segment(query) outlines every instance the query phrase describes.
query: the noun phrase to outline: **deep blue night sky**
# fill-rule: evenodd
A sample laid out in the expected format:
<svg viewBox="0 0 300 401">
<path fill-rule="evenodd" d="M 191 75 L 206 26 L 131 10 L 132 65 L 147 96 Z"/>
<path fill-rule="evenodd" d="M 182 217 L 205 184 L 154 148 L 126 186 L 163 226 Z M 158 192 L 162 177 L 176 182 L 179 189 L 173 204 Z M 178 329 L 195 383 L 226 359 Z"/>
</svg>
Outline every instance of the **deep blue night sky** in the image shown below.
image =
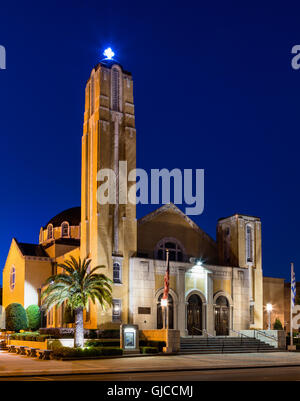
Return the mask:
<svg viewBox="0 0 300 401">
<path fill-rule="evenodd" d="M 39 227 L 60 211 L 80 204 L 81 139 L 84 105 L 84 87 L 93 66 L 98 62 L 105 47 L 109 45 L 115 50 L 122 65 L 133 74 L 137 133 L 137 163 L 140 168 L 205 168 L 205 210 L 201 216 L 192 217 L 198 225 L 215 238 L 217 219 L 237 212 L 261 217 L 263 234 L 263 267 L 265 275 L 289 278 L 291 261 L 295 262 L 296 278 L 300 279 L 299 214 L 300 195 L 299 184 L 299 159 L 300 72 L 291 68 L 291 47 L 300 43 L 299 4 L 288 2 L 244 2 L 220 1 L 208 2 L 118 1 L 110 2 L 95 1 L 9 2 L 2 5 L 0 16 L 0 44 L 7 48 L 7 70 L 0 70 L 0 117 L 1 137 L 0 160 L 1 175 L 0 220 L 0 268 L 4 266 L 12 237 L 24 242 L 38 242 Z M 151 211 L 158 206 L 138 208 L 138 218 Z"/>
</svg>

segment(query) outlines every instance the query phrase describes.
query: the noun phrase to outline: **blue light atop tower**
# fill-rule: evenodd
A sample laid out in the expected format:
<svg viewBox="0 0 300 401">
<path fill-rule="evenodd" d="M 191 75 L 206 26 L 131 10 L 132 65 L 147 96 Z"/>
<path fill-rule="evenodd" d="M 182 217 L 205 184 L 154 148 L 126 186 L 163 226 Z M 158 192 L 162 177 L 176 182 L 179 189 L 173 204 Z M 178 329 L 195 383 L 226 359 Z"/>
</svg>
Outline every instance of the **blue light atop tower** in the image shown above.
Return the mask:
<svg viewBox="0 0 300 401">
<path fill-rule="evenodd" d="M 112 60 L 115 54 L 110 47 L 106 49 L 105 50 L 103 54 L 105 56 L 107 60 Z"/>
</svg>

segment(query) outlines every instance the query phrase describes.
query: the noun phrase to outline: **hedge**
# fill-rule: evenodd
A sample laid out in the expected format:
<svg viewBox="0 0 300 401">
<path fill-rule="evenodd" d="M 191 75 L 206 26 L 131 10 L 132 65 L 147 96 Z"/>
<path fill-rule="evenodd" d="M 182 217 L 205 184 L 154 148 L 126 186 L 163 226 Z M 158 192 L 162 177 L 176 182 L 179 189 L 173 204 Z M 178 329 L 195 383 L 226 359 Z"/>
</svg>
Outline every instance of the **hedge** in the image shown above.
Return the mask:
<svg viewBox="0 0 300 401">
<path fill-rule="evenodd" d="M 41 314 L 40 309 L 38 305 L 31 305 L 27 307 L 26 312 L 27 317 L 28 321 L 28 328 L 31 330 L 36 330 L 40 328 L 41 322 Z"/>
<path fill-rule="evenodd" d="M 58 347 L 53 350 L 53 357 L 56 358 L 66 358 L 64 357 L 77 358 L 93 357 L 102 356 L 106 356 L 123 355 L 123 350 L 118 347 L 98 347 L 78 348 L 62 347 Z"/>
<path fill-rule="evenodd" d="M 85 329 L 84 332 L 84 337 L 87 339 L 120 339 L 120 331 L 118 330 L 103 330 L 89 329 Z M 39 329 L 40 334 L 47 334 L 56 339 L 65 338 L 74 338 L 74 333 L 75 329 L 73 328 L 63 328 L 59 327 L 61 328 L 43 328 Z"/>
<path fill-rule="evenodd" d="M 157 347 L 143 346 L 145 347 L 140 347 L 140 350 L 142 354 L 155 354 L 159 352 L 159 349 Z"/>
<path fill-rule="evenodd" d="M 13 331 L 17 332 L 21 330 L 26 330 L 28 327 L 28 321 L 25 309 L 24 308 L 21 304 L 17 303 L 12 303 L 7 306 L 5 310 L 6 316 L 6 329 L 9 331 Z"/>
<path fill-rule="evenodd" d="M 92 347 L 104 347 L 115 346 L 120 347 L 120 340 L 108 340 L 106 341 L 94 339 L 95 340 L 88 340 L 85 342 L 85 346 Z"/>
<path fill-rule="evenodd" d="M 159 352 L 161 352 L 163 351 L 163 347 L 166 347 L 166 343 L 167 342 L 163 341 L 140 340 L 139 345 L 142 347 L 153 347 L 158 348 Z"/>
<path fill-rule="evenodd" d="M 28 341 L 34 341 L 43 342 L 51 336 L 47 335 L 42 335 L 38 333 L 40 332 L 25 332 L 23 333 L 19 333 L 11 334 L 10 337 L 11 340 Z"/>
</svg>

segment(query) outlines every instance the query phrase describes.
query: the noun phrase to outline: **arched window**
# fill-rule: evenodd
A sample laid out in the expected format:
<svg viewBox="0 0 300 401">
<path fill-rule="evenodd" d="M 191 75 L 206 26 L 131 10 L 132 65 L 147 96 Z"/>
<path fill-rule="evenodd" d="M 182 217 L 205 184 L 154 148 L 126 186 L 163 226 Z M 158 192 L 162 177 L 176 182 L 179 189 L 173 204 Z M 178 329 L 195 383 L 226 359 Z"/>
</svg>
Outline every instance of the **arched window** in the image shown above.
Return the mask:
<svg viewBox="0 0 300 401">
<path fill-rule="evenodd" d="M 12 291 L 15 287 L 16 273 L 16 272 L 15 268 L 13 265 L 10 271 L 10 288 Z"/>
<path fill-rule="evenodd" d="M 118 68 L 113 68 L 111 72 L 111 77 L 112 83 L 111 81 L 112 94 L 111 92 L 112 100 L 112 110 L 116 111 L 120 111 L 120 72 Z"/>
<path fill-rule="evenodd" d="M 116 283 L 121 283 L 121 268 L 120 263 L 116 262 L 114 262 L 113 265 L 113 282 Z"/>
<path fill-rule="evenodd" d="M 69 223 L 67 222 L 63 222 L 61 226 L 61 236 L 64 237 L 69 237 Z"/>
<path fill-rule="evenodd" d="M 47 228 L 47 240 L 49 240 L 53 238 L 53 225 L 51 224 L 49 224 Z"/>
<path fill-rule="evenodd" d="M 246 262 L 253 262 L 253 230 L 252 226 L 248 224 L 247 226 L 246 224 Z"/>
<path fill-rule="evenodd" d="M 169 252 L 169 260 L 172 261 L 184 261 L 185 257 L 184 258 L 184 253 L 181 244 L 175 239 L 167 238 L 162 240 L 157 244 L 156 249 L 156 258 L 162 260 L 166 260 L 166 251 L 168 248 Z"/>
</svg>

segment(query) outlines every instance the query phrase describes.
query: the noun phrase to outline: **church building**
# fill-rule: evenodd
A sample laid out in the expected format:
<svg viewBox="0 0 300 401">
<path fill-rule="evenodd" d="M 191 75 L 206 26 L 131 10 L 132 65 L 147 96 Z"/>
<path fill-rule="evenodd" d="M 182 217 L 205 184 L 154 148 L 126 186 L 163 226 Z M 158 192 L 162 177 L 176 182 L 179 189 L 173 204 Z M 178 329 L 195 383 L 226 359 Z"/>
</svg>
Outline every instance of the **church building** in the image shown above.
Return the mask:
<svg viewBox="0 0 300 401">
<path fill-rule="evenodd" d="M 132 75 L 113 59 L 104 59 L 92 70 L 86 85 L 82 146 L 81 206 L 61 212 L 40 229 L 38 244 L 27 244 L 13 238 L 3 272 L 3 307 L 15 301 L 27 307 L 32 304 L 41 305 L 41 290 L 47 278 L 58 271 L 57 265 L 72 256 L 92 259 L 92 266 L 105 265 L 103 271 L 113 282 L 113 307 L 104 311 L 98 304 L 90 304 L 84 314 L 84 328 L 98 329 L 119 328 L 121 323 L 138 324 L 140 329 L 161 329 L 163 324 L 161 303 L 164 287 L 164 277 L 166 269 L 166 250 L 169 249 L 170 265 L 170 287 L 168 304 L 169 328 L 179 329 L 182 336 L 195 335 L 229 335 L 241 330 L 265 328 L 264 309 L 264 281 L 262 269 L 261 218 L 237 213 L 218 220 L 216 226 L 216 239 L 212 238 L 172 203 L 166 204 L 140 219 L 136 220 L 136 207 L 133 203 L 121 204 L 117 190 L 117 204 L 98 204 L 97 194 L 100 183 L 97 179 L 98 170 L 111 169 L 119 176 L 119 162 L 127 162 L 128 171 L 136 168 L 136 134 Z M 45 324 L 49 327 L 66 327 L 64 306 L 53 309 L 47 314 Z M 272 286 L 268 280 L 268 291 L 272 299 Z M 135 185 L 134 180 L 127 186 Z"/>
</svg>

